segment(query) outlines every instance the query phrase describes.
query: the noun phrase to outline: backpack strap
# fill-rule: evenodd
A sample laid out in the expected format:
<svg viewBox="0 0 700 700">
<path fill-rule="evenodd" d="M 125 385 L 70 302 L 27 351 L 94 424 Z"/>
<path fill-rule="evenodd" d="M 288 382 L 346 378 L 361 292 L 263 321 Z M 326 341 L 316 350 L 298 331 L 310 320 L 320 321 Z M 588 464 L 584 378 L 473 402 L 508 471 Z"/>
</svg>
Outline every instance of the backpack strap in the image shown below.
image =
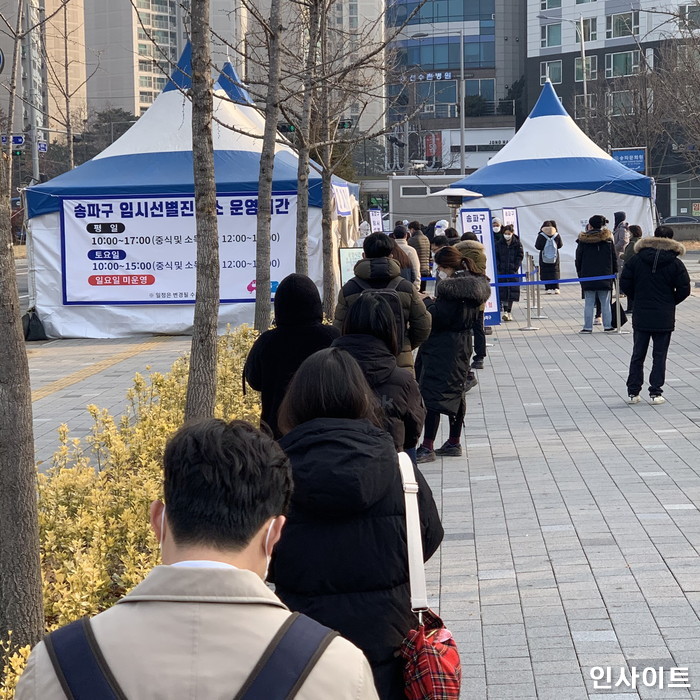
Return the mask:
<svg viewBox="0 0 700 700">
<path fill-rule="evenodd" d="M 98 645 L 91 627 L 89 618 L 83 618 L 49 634 L 44 641 L 52 664 L 64 693 L 69 700 L 128 700 L 110 670 Z"/>
<path fill-rule="evenodd" d="M 304 615 L 293 613 L 282 625 L 266 649 L 241 689 L 235 696 L 233 700 L 289 700 L 295 696 L 329 644 L 339 634 Z"/>
<path fill-rule="evenodd" d="M 355 276 L 352 280 L 363 290 L 373 289 L 369 283 L 365 280 L 359 278 Z"/>
<path fill-rule="evenodd" d="M 397 290 L 398 287 L 405 278 L 400 275 L 396 277 L 391 279 L 386 286 L 385 289 L 393 290 Z"/>
</svg>

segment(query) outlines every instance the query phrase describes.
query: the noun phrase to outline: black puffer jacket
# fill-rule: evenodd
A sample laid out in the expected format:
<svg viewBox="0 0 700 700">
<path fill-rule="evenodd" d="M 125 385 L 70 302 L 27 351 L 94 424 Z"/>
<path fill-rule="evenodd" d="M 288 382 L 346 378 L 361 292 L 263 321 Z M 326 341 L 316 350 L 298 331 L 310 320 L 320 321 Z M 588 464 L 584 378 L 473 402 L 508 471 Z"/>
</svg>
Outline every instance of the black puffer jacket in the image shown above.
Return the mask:
<svg viewBox="0 0 700 700">
<path fill-rule="evenodd" d="M 400 675 L 402 661 L 394 656 L 406 633 L 416 623 L 410 605 L 404 497 L 396 452 L 390 435 L 365 420 L 319 418 L 296 427 L 279 442 L 292 463 L 294 490 L 287 523 L 275 548 L 269 577 L 275 584 L 277 594 L 291 609 L 302 612 L 337 631 L 364 651 L 373 668 L 381 698 L 403 698 Z M 416 468 L 425 560 L 432 556 L 442 540 L 443 531 L 431 491 L 420 471 Z"/>
<path fill-rule="evenodd" d="M 690 295 L 691 289 L 689 275 L 685 266 L 679 258 L 685 253 L 685 247 L 680 243 L 669 238 L 646 237 L 639 240 L 635 246 L 635 254 L 624 265 L 620 280 L 621 291 L 634 300 L 633 327 L 638 330 L 653 332 L 673 331 L 675 327 L 675 307 Z"/>
<path fill-rule="evenodd" d="M 373 390 L 378 397 L 387 421 L 387 428 L 394 440 L 395 446 L 398 451 L 415 447 L 422 432 L 426 413 L 417 383 L 412 373 L 397 366 L 396 359 L 381 340 L 370 335 L 356 334 L 344 336 L 334 341 L 333 345 L 351 354 L 358 363 Z"/>
<path fill-rule="evenodd" d="M 305 359 L 319 350 L 329 347 L 334 339 L 339 336 L 339 331 L 331 326 L 322 324 L 323 313 L 319 292 L 313 281 L 304 275 L 292 274 L 280 282 L 274 301 L 276 327 L 263 333 L 255 342 L 246 361 L 244 372 L 245 378 L 252 388 L 261 392 L 261 421 L 269 425 L 276 439 L 280 437 L 277 421 L 277 413 L 293 375 Z"/>
<path fill-rule="evenodd" d="M 617 257 L 614 246 L 612 233 L 607 229 L 597 230 L 593 229 L 579 234 L 577 241 L 577 246 L 575 262 L 578 278 L 612 275 L 616 274 L 618 270 Z M 614 279 L 580 282 L 583 291 L 602 290 L 612 290 Z"/>
<path fill-rule="evenodd" d="M 464 386 L 470 363 L 466 340 L 481 304 L 485 303 L 490 295 L 490 285 L 487 277 L 460 273 L 439 282 L 436 289 L 438 295 L 434 301 L 425 300 L 432 317 L 432 334 L 419 350 L 416 363 L 416 374 L 424 401 L 427 409 L 450 415 L 457 413 L 464 391 Z"/>
<path fill-rule="evenodd" d="M 524 251 L 520 238 L 514 235 L 509 244 L 503 236 L 496 240 L 495 245 L 495 251 L 497 266 L 497 272 L 499 276 L 516 275 L 518 272 L 524 256 Z M 520 298 L 520 286 L 505 286 L 499 288 L 500 302 L 517 302 Z M 518 278 L 514 278 L 507 279 L 500 279 L 497 281 L 510 284 L 518 282 Z"/>
</svg>

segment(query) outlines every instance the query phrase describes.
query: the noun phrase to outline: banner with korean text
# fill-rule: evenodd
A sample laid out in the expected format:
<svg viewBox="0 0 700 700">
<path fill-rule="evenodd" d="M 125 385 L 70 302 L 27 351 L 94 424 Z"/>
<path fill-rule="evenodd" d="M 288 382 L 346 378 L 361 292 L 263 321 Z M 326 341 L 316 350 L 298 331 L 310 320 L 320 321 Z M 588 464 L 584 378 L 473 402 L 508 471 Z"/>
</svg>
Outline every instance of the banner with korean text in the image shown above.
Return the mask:
<svg viewBox="0 0 700 700">
<path fill-rule="evenodd" d="M 496 264 L 494 238 L 491 223 L 491 209 L 483 209 L 460 209 L 460 215 L 463 232 L 470 231 L 474 233 L 479 241 L 483 246 L 487 261 L 486 273 L 493 285 L 498 283 Z M 485 306 L 484 313 L 484 326 L 500 325 L 501 321 L 499 295 L 497 286 L 491 286 L 491 295 Z"/>
<path fill-rule="evenodd" d="M 61 232 L 63 286 L 63 304 L 70 305 L 178 304 L 194 302 L 196 286 L 196 229 L 193 196 L 159 196 L 150 197 L 108 197 L 85 199 L 64 199 L 62 203 Z M 221 281 L 220 294 L 222 303 L 254 302 L 256 271 L 256 238 L 258 199 L 255 194 L 218 194 L 217 205 Z M 296 193 L 273 193 L 271 200 L 271 273 L 273 293 L 280 280 L 295 270 Z"/>
</svg>

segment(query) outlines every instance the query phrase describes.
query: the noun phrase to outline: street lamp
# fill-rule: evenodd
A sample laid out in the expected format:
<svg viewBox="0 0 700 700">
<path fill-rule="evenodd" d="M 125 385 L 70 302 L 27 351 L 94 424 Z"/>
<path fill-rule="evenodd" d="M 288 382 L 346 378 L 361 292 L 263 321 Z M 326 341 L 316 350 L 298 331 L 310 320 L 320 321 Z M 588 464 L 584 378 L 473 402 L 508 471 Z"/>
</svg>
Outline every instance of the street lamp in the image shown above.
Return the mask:
<svg viewBox="0 0 700 700">
<path fill-rule="evenodd" d="M 460 137 L 460 175 L 465 176 L 465 82 L 464 59 L 464 29 L 460 28 L 457 32 L 437 32 L 429 33 L 423 32 L 411 34 L 411 38 L 417 39 L 426 38 L 432 36 L 449 36 L 458 33 L 460 38 L 460 45 L 459 49 L 460 59 L 460 75 L 458 95 L 459 99 Z"/>
<path fill-rule="evenodd" d="M 588 130 L 588 103 L 587 80 L 587 71 L 585 47 L 584 34 L 584 17 L 581 15 L 578 20 L 574 20 L 560 17 L 554 17 L 543 14 L 538 14 L 536 18 L 540 19 L 564 21 L 576 25 L 580 38 L 580 50 L 581 54 L 582 68 L 584 107 L 583 115 L 584 119 L 584 128 L 587 133 Z"/>
</svg>

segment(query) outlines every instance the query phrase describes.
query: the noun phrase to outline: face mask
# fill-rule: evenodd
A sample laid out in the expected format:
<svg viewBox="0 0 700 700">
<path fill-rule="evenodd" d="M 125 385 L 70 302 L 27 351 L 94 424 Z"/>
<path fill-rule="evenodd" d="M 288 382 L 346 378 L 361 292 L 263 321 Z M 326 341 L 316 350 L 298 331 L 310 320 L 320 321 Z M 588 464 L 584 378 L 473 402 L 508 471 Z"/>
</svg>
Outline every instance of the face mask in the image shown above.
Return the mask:
<svg viewBox="0 0 700 700">
<path fill-rule="evenodd" d="M 269 540 L 271 533 L 272 527 L 275 522 L 277 518 L 274 518 L 271 522 L 266 535 L 264 548 L 266 559 L 266 565 L 265 572 L 263 578 L 264 582 L 266 580 L 268 575 L 272 552 L 269 548 Z"/>
<path fill-rule="evenodd" d="M 493 229 L 494 233 L 499 233 L 501 230 L 501 226 L 494 226 Z"/>
<path fill-rule="evenodd" d="M 504 239 L 508 241 L 512 239 L 513 235 L 514 234 L 504 234 Z"/>
<path fill-rule="evenodd" d="M 437 275 L 438 279 L 443 280 L 448 278 L 448 273 L 443 270 L 439 270 L 437 273 Z"/>
</svg>

